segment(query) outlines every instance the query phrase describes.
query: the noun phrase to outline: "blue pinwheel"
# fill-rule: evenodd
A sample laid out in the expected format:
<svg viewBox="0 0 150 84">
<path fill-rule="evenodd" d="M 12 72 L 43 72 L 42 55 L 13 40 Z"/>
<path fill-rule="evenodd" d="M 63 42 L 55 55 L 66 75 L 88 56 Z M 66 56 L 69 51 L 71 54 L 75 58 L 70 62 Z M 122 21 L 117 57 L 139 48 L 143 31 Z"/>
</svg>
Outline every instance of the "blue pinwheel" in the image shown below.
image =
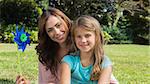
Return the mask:
<svg viewBox="0 0 150 84">
<path fill-rule="evenodd" d="M 28 43 L 29 46 L 31 42 L 31 41 L 29 37 L 30 35 L 30 34 L 24 31 L 24 26 L 20 29 L 22 30 L 18 30 L 18 25 L 16 28 L 16 33 L 13 32 L 14 36 L 15 36 L 14 41 L 15 42 L 16 42 L 18 46 L 18 50 L 22 50 L 23 53 L 25 49 Z"/>
</svg>

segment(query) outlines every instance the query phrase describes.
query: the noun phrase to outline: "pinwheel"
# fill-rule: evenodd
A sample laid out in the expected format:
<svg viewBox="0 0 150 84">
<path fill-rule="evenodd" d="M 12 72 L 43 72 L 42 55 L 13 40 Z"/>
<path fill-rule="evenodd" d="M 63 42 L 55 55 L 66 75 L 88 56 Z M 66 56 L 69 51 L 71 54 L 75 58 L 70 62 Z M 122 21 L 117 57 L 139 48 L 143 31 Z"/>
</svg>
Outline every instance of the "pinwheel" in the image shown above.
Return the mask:
<svg viewBox="0 0 150 84">
<path fill-rule="evenodd" d="M 24 26 L 20 29 L 22 30 L 18 30 L 18 25 L 16 28 L 16 33 L 13 32 L 14 36 L 15 36 L 14 41 L 15 42 L 16 42 L 18 46 L 18 50 L 22 50 L 23 53 L 25 49 L 27 45 L 28 44 L 29 46 L 31 41 L 29 37 L 30 35 L 30 34 L 24 31 Z"/>
<path fill-rule="evenodd" d="M 19 50 L 17 54 L 18 54 L 18 58 L 17 63 L 19 64 L 17 68 L 19 69 L 20 76 L 22 73 L 21 68 L 22 70 L 21 65 L 22 65 L 21 62 L 21 56 L 24 54 L 19 52 L 21 50 L 23 53 L 25 50 L 28 43 L 29 46 L 31 41 L 29 37 L 30 35 L 30 34 L 24 31 L 24 26 L 19 30 L 17 25 L 16 30 L 16 32 L 14 32 L 16 33 L 12 32 L 14 35 L 14 41 L 18 46 L 18 50 Z"/>
</svg>

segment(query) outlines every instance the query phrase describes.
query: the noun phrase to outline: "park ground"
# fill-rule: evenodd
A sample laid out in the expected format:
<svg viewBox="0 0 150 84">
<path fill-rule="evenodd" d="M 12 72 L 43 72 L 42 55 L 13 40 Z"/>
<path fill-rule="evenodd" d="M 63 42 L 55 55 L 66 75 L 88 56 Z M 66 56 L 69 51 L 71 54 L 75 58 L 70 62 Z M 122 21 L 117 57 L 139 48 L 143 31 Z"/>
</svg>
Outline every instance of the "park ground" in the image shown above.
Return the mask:
<svg viewBox="0 0 150 84">
<path fill-rule="evenodd" d="M 109 56 L 109 57 L 112 61 L 113 65 L 113 73 L 120 83 L 121 84 L 150 84 L 150 46 L 148 45 L 144 45 L 126 44 L 113 44 L 111 45 L 106 45 L 104 46 L 105 52 L 105 54 Z M 35 84 L 37 83 L 38 75 L 38 56 L 36 55 L 35 46 L 38 44 L 31 44 L 29 47 L 28 45 L 24 53 L 18 53 L 17 46 L 14 44 L 8 44 L 0 43 L 0 84 L 15 84 L 15 80 L 20 71 L 22 75 L 23 75 L 30 80 L 31 80 L 31 84 Z M 21 60 L 20 65 L 21 63 L 20 69 L 19 67 L 18 56 L 20 56 L 21 54 Z"/>
</svg>

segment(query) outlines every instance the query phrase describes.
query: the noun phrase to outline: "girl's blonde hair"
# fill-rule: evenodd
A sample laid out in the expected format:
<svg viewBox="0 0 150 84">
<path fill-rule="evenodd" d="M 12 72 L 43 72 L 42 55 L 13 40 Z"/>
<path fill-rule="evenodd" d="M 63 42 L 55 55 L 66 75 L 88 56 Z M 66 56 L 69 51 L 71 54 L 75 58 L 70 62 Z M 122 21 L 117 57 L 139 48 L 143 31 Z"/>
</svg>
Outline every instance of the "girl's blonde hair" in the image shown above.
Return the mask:
<svg viewBox="0 0 150 84">
<path fill-rule="evenodd" d="M 104 42 L 103 36 L 99 22 L 94 18 L 90 16 L 86 15 L 84 15 L 80 17 L 74 22 L 73 27 L 71 31 L 72 37 L 73 37 L 72 40 L 76 51 L 77 50 L 78 50 L 75 44 L 74 39 L 75 41 L 74 37 L 76 33 L 75 30 L 75 29 L 81 27 L 79 28 L 83 28 L 89 31 L 91 31 L 95 32 L 95 37 L 96 35 L 94 50 L 93 49 L 94 53 L 93 51 L 94 59 L 94 64 L 93 69 L 91 74 L 91 78 L 89 79 L 94 80 L 98 80 L 102 69 L 101 68 L 100 64 L 102 63 L 104 54 L 103 46 Z"/>
</svg>

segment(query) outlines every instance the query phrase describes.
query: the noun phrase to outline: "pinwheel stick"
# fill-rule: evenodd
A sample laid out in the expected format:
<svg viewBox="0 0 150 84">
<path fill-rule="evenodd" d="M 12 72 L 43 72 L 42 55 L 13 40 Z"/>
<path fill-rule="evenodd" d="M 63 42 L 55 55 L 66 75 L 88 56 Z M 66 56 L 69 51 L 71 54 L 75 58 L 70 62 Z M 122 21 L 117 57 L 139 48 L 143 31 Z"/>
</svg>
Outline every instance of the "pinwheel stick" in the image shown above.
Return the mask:
<svg viewBox="0 0 150 84">
<path fill-rule="evenodd" d="M 21 57 L 26 48 L 27 44 L 30 45 L 31 42 L 29 37 L 30 35 L 30 34 L 24 31 L 24 26 L 20 29 L 22 30 L 18 30 L 18 25 L 16 28 L 16 33 L 13 32 L 13 33 L 15 37 L 14 38 L 14 42 L 17 44 L 18 48 L 18 59 L 17 60 L 19 71 L 20 76 L 22 74 L 21 67 L 22 69 L 21 65 L 23 65 L 21 63 L 22 57 Z"/>
<path fill-rule="evenodd" d="M 21 52 L 19 50 L 17 53 L 18 57 L 17 62 L 18 66 L 17 64 L 18 67 L 16 67 L 20 69 L 18 69 L 19 71 L 19 75 L 22 75 L 22 72 L 21 67 L 22 69 L 21 64 Z"/>
</svg>

